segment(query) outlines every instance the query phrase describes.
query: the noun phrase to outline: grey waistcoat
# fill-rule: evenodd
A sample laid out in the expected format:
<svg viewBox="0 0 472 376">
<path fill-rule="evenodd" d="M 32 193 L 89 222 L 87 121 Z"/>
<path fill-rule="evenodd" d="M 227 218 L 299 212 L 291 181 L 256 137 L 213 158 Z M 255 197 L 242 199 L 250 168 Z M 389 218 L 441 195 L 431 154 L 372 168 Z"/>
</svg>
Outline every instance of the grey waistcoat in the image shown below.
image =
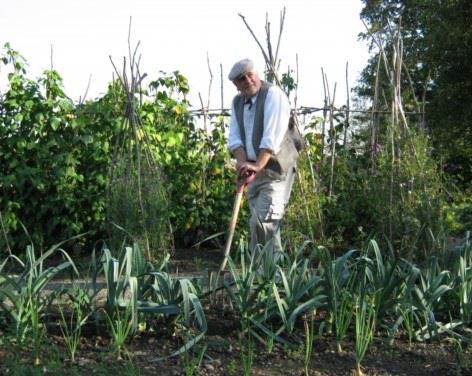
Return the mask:
<svg viewBox="0 0 472 376">
<path fill-rule="evenodd" d="M 275 179 L 284 179 L 289 168 L 295 167 L 299 154 L 288 129 L 282 142 L 279 152 L 271 157 L 265 168 L 265 173 L 269 176 Z M 271 85 L 263 82 L 257 97 L 255 105 L 255 112 L 252 139 L 253 146 L 257 156 L 259 156 L 260 148 L 260 144 L 262 139 L 264 128 L 264 105 L 268 91 Z M 246 140 L 244 124 L 244 97 L 238 94 L 233 101 L 236 117 L 239 127 L 241 139 L 246 150 Z"/>
</svg>

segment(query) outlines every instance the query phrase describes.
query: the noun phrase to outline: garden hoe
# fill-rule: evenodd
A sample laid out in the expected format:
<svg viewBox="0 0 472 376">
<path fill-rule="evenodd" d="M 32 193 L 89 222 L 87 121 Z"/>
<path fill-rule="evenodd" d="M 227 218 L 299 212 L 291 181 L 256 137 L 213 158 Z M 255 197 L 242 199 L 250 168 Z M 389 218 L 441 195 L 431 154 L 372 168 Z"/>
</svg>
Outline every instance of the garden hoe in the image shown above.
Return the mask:
<svg viewBox="0 0 472 376">
<path fill-rule="evenodd" d="M 228 236 L 226 242 L 224 252 L 224 258 L 220 267 L 220 273 L 225 269 L 227 261 L 229 256 L 232 240 L 234 234 L 239 212 L 244 191 L 246 186 L 252 182 L 255 178 L 256 174 L 252 173 L 245 177 L 238 177 L 237 184 L 237 192 L 234 204 L 230 223 L 228 232 Z"/>
</svg>

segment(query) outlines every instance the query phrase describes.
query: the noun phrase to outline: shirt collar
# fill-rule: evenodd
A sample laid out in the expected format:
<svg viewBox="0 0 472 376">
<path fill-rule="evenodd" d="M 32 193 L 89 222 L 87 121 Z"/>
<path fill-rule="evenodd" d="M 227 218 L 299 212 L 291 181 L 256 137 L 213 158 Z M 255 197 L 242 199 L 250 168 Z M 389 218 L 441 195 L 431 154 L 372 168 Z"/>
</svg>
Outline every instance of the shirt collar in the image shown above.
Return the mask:
<svg viewBox="0 0 472 376">
<path fill-rule="evenodd" d="M 252 106 L 255 102 L 257 98 L 259 93 L 256 94 L 250 98 L 249 99 L 245 99 L 244 104 L 249 104 L 249 108 L 250 110 Z"/>
</svg>

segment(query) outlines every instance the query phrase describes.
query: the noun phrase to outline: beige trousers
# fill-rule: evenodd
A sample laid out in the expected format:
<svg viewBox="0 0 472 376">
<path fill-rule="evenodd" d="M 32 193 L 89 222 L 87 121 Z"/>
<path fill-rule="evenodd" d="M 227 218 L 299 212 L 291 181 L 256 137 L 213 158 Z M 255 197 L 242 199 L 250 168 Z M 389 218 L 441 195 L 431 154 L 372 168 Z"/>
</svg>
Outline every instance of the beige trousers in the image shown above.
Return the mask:
<svg viewBox="0 0 472 376">
<path fill-rule="evenodd" d="M 254 181 L 249 185 L 247 195 L 251 215 L 249 222 L 251 236 L 250 247 L 251 251 L 257 254 L 263 246 L 275 263 L 280 258 L 282 251 L 280 232 L 280 225 L 286 209 L 290 196 L 295 176 L 296 166 L 288 170 L 285 180 L 275 180 L 267 176 L 264 171 L 260 172 Z"/>
</svg>

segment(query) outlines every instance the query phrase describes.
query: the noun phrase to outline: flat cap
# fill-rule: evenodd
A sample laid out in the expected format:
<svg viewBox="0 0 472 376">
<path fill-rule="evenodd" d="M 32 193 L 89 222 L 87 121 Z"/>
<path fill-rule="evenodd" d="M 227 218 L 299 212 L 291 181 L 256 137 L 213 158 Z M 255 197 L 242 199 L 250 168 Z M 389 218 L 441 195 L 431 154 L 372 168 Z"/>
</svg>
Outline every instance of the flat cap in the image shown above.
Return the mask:
<svg viewBox="0 0 472 376">
<path fill-rule="evenodd" d="M 254 68 L 254 62 L 249 59 L 244 59 L 235 63 L 232 68 L 228 76 L 229 80 L 233 81 L 239 78 L 248 72 L 252 71 Z"/>
</svg>

